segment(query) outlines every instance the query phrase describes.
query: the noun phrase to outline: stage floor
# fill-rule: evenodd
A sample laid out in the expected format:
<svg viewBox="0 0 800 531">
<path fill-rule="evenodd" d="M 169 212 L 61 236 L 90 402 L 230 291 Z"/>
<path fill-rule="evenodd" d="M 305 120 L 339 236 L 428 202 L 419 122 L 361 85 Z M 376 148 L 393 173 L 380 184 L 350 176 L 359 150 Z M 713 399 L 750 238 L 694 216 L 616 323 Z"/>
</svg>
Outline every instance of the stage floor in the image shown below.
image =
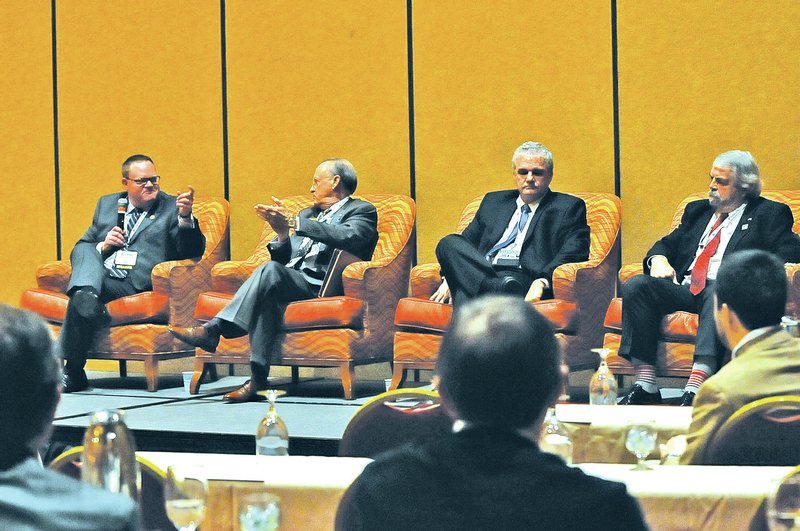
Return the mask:
<svg viewBox="0 0 800 531">
<path fill-rule="evenodd" d="M 88 371 L 91 388 L 83 392 L 63 395 L 56 412 L 50 455 L 54 457 L 64 448 L 80 444 L 92 412 L 105 409 L 124 409 L 126 425 L 133 431 L 138 450 L 252 454 L 255 450 L 254 433 L 268 407 L 266 402 L 234 404 L 223 402 L 222 395 L 240 386 L 248 379 L 244 376 L 224 376 L 215 382 L 202 384 L 199 395 L 190 395 L 184 390 L 181 375 L 162 374 L 159 379 L 159 391 L 147 392 L 144 377 L 135 375 L 121 378 L 115 373 Z M 289 377 L 270 377 L 270 387 L 285 390 L 286 394 L 278 398 L 276 410 L 286 424 L 290 435 L 290 455 L 337 456 L 339 442 L 350 419 L 362 404 L 384 391 L 384 381 L 356 380 L 354 392 L 358 399 L 343 400 L 341 384 L 337 378 L 303 378 L 295 386 Z M 588 402 L 588 377 L 579 373 L 570 377 L 570 402 Z M 680 398 L 681 390 L 661 387 L 664 398 Z M 404 386 L 430 388 L 427 379 L 419 382 L 408 381 Z"/>
</svg>

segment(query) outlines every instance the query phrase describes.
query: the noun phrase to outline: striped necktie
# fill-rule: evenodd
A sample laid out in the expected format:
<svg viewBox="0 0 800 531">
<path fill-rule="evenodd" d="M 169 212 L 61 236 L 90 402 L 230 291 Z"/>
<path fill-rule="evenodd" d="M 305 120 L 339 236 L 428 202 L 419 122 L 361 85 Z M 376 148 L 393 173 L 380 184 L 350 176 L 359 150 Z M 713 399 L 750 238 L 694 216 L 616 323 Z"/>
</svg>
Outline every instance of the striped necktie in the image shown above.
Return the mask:
<svg viewBox="0 0 800 531">
<path fill-rule="evenodd" d="M 109 274 L 112 278 L 123 279 L 128 276 L 129 270 L 117 268 L 114 264 L 114 259 L 116 254 L 116 250 L 110 257 L 106 259 L 105 264 L 108 270 Z M 139 218 L 143 212 L 140 208 L 135 208 L 127 215 L 126 230 L 126 248 L 127 246 L 127 241 L 129 240 Z"/>
</svg>

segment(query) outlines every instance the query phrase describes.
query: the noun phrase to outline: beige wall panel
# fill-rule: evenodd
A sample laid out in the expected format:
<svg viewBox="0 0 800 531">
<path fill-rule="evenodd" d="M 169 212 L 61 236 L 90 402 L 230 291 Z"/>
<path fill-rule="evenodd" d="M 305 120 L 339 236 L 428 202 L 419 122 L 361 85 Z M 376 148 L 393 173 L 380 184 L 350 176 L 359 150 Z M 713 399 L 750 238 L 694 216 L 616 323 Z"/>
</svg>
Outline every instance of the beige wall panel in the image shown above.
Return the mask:
<svg viewBox="0 0 800 531">
<path fill-rule="evenodd" d="M 0 19 L 7 21 L 0 33 L 0 71 L 4 74 L 0 78 L 0 137 L 4 169 L 3 190 L 0 194 L 0 212 L 3 220 L 0 224 L 0 271 L 3 281 L 0 287 L 0 302 L 17 305 L 22 290 L 35 286 L 34 271 L 38 264 L 56 258 L 55 227 L 55 182 L 54 178 L 51 35 L 50 1 L 38 0 L 27 2 L 0 2 Z"/>
<path fill-rule="evenodd" d="M 618 6 L 621 151 L 622 176 L 621 192 L 624 208 L 623 235 L 623 261 L 639 262 L 654 241 L 666 232 L 674 208 L 687 193 L 706 190 L 711 163 L 717 154 L 732 149 L 751 150 L 759 164 L 767 188 L 797 188 L 800 157 L 798 99 L 800 92 L 800 62 L 796 53 L 800 47 L 800 3 L 795 0 L 758 0 L 693 2 L 689 1 L 647 2 L 620 0 Z"/>
<path fill-rule="evenodd" d="M 418 204 L 418 254 L 421 262 L 435 260 L 434 248 L 441 236 L 453 231 L 462 207 L 471 199 L 487 191 L 514 187 L 510 161 L 514 149 L 525 140 L 543 141 L 554 153 L 555 171 L 553 189 L 564 191 L 614 191 L 610 10 L 608 2 L 566 2 L 555 0 L 488 2 L 464 2 L 457 0 L 443 0 L 434 2 L 413 2 L 417 194 Z"/>
<path fill-rule="evenodd" d="M 264 224 L 253 213 L 252 206 L 273 196 L 307 193 L 316 165 L 326 157 L 341 156 L 352 160 L 360 177 L 358 193 L 409 193 L 407 70 L 405 2 L 396 0 L 310 1 L 287 0 L 264 2 L 230 0 L 226 3 L 228 66 L 230 184 L 232 208 L 232 255 L 239 258 L 251 254 Z"/>
<path fill-rule="evenodd" d="M 165 191 L 174 194 L 192 184 L 199 195 L 223 195 L 223 161 L 221 111 L 220 20 L 218 0 L 184 0 L 180 1 L 140 0 L 132 1 L 74 0 L 58 3 L 57 15 L 61 189 L 63 234 L 62 245 L 65 257 L 90 223 L 97 196 L 121 190 L 120 165 L 128 155 L 141 152 L 153 157 Z"/>
</svg>

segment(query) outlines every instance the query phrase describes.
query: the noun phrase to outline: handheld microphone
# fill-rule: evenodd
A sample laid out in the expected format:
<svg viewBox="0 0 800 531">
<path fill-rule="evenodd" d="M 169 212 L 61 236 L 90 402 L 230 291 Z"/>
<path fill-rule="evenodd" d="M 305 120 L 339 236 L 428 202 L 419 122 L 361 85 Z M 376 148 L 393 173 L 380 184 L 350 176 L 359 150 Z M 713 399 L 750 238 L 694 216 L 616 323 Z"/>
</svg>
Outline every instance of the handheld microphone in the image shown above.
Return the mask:
<svg viewBox="0 0 800 531">
<path fill-rule="evenodd" d="M 117 226 L 124 231 L 125 227 L 125 216 L 127 211 L 128 201 L 126 197 L 122 197 L 118 199 L 117 206 Z"/>
</svg>

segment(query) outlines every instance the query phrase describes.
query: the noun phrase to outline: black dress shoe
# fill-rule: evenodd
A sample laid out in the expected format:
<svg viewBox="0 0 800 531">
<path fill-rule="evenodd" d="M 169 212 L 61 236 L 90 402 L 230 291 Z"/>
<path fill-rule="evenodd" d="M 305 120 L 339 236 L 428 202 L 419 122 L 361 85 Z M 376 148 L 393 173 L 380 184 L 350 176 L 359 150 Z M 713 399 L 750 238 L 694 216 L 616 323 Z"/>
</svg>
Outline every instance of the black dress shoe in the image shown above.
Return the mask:
<svg viewBox="0 0 800 531">
<path fill-rule="evenodd" d="M 662 403 L 662 399 L 659 391 L 652 393 L 646 391 L 638 384 L 634 384 L 630 391 L 625 395 L 619 403 L 621 405 L 657 405 Z"/>
<path fill-rule="evenodd" d="M 249 379 L 245 384 L 238 389 L 224 395 L 222 400 L 234 403 L 261 401 L 265 401 L 266 397 L 258 394 L 260 389 Z"/>
<path fill-rule="evenodd" d="M 77 313 L 82 317 L 99 325 L 108 326 L 111 319 L 104 304 L 100 300 L 98 294 L 93 290 L 82 288 L 74 292 L 72 296 L 72 303 Z"/>
<path fill-rule="evenodd" d="M 183 328 L 179 327 L 169 327 L 169 331 L 178 339 L 188 344 L 202 349 L 210 353 L 214 353 L 218 345 L 220 338 L 219 327 L 208 327 L 198 326 L 196 327 Z"/>
<path fill-rule="evenodd" d="M 684 392 L 679 403 L 680 406 L 693 406 L 693 401 L 697 393 L 690 391 L 684 391 Z"/>
<path fill-rule="evenodd" d="M 82 391 L 89 388 L 89 384 L 84 369 L 79 369 L 77 370 L 65 370 L 62 375 L 62 393 L 70 393 Z"/>
</svg>

